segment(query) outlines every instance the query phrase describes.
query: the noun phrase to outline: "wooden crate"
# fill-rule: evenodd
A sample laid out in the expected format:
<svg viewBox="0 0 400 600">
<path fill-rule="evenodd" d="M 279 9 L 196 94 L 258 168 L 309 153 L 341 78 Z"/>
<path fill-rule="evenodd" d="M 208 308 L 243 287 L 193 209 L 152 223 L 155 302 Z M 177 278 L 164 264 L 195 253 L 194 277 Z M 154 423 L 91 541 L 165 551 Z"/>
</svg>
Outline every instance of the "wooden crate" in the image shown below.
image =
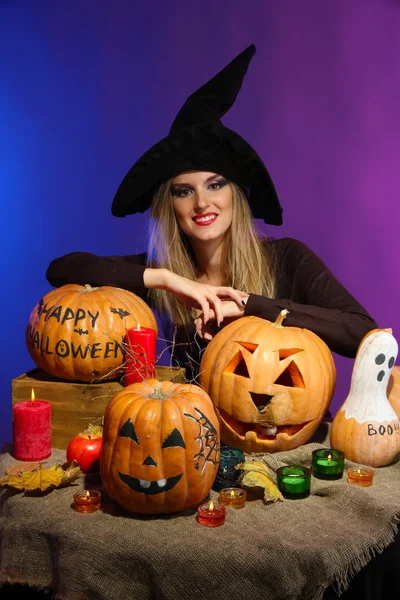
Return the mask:
<svg viewBox="0 0 400 600">
<path fill-rule="evenodd" d="M 37 399 L 50 401 L 52 406 L 52 444 L 54 448 L 65 449 L 72 437 L 85 430 L 89 424 L 100 424 L 106 408 L 112 397 L 124 387 L 117 381 L 90 384 L 84 383 L 69 382 L 55 378 L 40 369 L 36 368 L 12 380 L 12 405 L 19 401 L 30 399 L 32 387 Z M 156 376 L 160 381 L 169 380 L 178 383 L 185 383 L 185 370 L 177 367 L 156 366 Z"/>
</svg>

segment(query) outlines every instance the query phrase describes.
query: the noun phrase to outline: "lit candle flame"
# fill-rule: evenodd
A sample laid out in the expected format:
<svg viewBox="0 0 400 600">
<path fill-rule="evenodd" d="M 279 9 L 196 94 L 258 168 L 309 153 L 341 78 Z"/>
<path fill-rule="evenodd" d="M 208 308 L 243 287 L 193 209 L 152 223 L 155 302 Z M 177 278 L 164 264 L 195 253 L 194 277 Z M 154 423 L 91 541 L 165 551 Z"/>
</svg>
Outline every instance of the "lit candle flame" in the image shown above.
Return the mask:
<svg viewBox="0 0 400 600">
<path fill-rule="evenodd" d="M 210 501 L 209 508 L 210 512 L 211 511 L 214 509 L 214 505 L 212 501 Z"/>
<path fill-rule="evenodd" d="M 332 457 L 330 453 L 327 458 L 328 461 L 330 461 Z"/>
<path fill-rule="evenodd" d="M 89 490 L 87 490 L 85 495 L 87 499 L 88 498 L 90 497 L 90 493 Z"/>
<path fill-rule="evenodd" d="M 232 498 L 235 496 L 235 493 L 233 489 L 232 489 L 230 494 Z"/>
<path fill-rule="evenodd" d="M 137 330 L 140 331 L 141 330 L 139 321 L 137 324 Z"/>
<path fill-rule="evenodd" d="M 33 387 L 31 390 L 31 400 L 32 402 L 35 401 L 35 393 Z"/>
<path fill-rule="evenodd" d="M 361 471 L 359 467 L 357 470 L 357 474 L 360 475 L 361 473 Z"/>
</svg>

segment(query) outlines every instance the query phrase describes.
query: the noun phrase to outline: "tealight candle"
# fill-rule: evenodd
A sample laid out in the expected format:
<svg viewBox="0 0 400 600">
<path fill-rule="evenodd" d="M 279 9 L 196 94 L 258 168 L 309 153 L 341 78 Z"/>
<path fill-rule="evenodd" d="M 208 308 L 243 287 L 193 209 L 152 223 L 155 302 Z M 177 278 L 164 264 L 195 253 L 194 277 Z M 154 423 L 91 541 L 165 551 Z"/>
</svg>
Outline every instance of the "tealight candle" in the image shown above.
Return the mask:
<svg viewBox="0 0 400 600">
<path fill-rule="evenodd" d="M 235 509 L 239 509 L 244 507 L 246 502 L 246 498 L 247 494 L 245 490 L 241 488 L 225 488 L 220 491 L 219 498 L 220 503 L 226 506 L 230 506 Z"/>
<path fill-rule="evenodd" d="M 368 467 L 360 466 L 362 467 L 349 467 L 348 472 L 348 477 L 347 482 L 358 485 L 362 487 L 367 487 L 373 485 L 374 470 Z"/>
<path fill-rule="evenodd" d="M 204 526 L 209 528 L 216 527 L 223 525 L 225 521 L 226 511 L 225 507 L 221 504 L 210 501 L 199 506 L 197 510 L 197 519 L 200 524 Z"/>
<path fill-rule="evenodd" d="M 83 490 L 85 491 L 78 492 L 74 494 L 74 507 L 76 511 L 84 513 L 89 513 L 97 511 L 101 505 L 101 493 L 96 490 Z"/>
<path fill-rule="evenodd" d="M 312 453 L 312 473 L 314 477 L 326 480 L 336 480 L 342 478 L 344 466 L 344 454 L 342 451 L 328 448 L 314 450 Z"/>
<path fill-rule="evenodd" d="M 221 490 L 222 488 L 235 487 L 238 481 L 239 475 L 240 474 L 236 467 L 240 463 L 244 462 L 244 452 L 239 448 L 228 446 L 222 446 L 220 449 L 220 461 L 216 477 L 213 486 L 214 489 Z"/>
<path fill-rule="evenodd" d="M 51 444 L 51 403 L 43 400 L 36 400 L 33 388 L 31 394 L 31 400 L 21 401 L 14 404 L 13 409 L 13 455 L 17 460 L 26 461 L 34 461 L 43 460 L 49 457 L 52 451 Z"/>
<path fill-rule="evenodd" d="M 147 379 L 155 377 L 156 333 L 154 329 L 143 327 L 138 323 L 137 328 L 131 328 L 127 330 L 125 340 L 126 349 L 125 354 L 125 385 L 129 385 Z"/>
<path fill-rule="evenodd" d="M 277 477 L 277 486 L 284 498 L 291 499 L 300 499 L 308 497 L 310 494 L 311 480 L 311 471 L 309 468 L 301 466 L 284 466 L 277 469 L 276 473 Z"/>
</svg>

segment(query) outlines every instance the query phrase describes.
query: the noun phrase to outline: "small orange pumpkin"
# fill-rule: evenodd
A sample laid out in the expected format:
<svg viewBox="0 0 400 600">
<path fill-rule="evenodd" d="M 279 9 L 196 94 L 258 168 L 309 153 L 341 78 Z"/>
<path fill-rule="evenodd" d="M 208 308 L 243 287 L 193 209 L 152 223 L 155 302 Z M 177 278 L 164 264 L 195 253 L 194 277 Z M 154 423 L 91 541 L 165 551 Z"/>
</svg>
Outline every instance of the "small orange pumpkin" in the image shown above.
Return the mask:
<svg viewBox="0 0 400 600">
<path fill-rule="evenodd" d="M 387 388 L 391 372 L 397 356 L 398 346 L 391 329 L 375 329 L 366 334 L 360 344 L 354 363 L 349 394 L 335 416 L 331 426 L 330 437 L 331 446 L 344 452 L 346 458 L 357 463 L 375 467 L 385 466 L 393 462 L 400 450 L 400 426 L 399 419 L 389 401 L 387 397 Z"/>
<path fill-rule="evenodd" d="M 209 493 L 217 472 L 219 461 L 219 424 L 210 398 L 200 387 L 192 384 L 175 384 L 169 381 L 160 382 L 155 379 L 149 379 L 132 384 L 123 389 L 110 401 L 104 416 L 102 453 L 100 464 L 100 471 L 103 484 L 109 495 L 128 511 L 146 514 L 172 513 L 190 508 L 200 503 Z"/>
<path fill-rule="evenodd" d="M 64 380 L 89 382 L 95 379 L 116 379 L 124 358 L 123 342 L 127 329 L 139 325 L 157 330 L 157 323 L 153 312 L 143 300 L 131 292 L 110 286 L 92 287 L 88 285 L 68 284 L 50 291 L 35 306 L 30 315 L 26 331 L 26 342 L 29 353 L 37 366 L 53 376 Z"/>
<path fill-rule="evenodd" d="M 316 335 L 308 330 L 295 327 L 284 327 L 282 323 L 288 311 L 282 311 L 275 323 L 253 316 L 239 318 L 222 329 L 209 343 L 201 359 L 199 381 L 213 401 L 220 422 L 222 442 L 238 447 L 247 452 L 276 452 L 295 448 L 308 441 L 320 424 L 332 398 L 336 380 L 335 364 L 328 346 Z"/>
</svg>

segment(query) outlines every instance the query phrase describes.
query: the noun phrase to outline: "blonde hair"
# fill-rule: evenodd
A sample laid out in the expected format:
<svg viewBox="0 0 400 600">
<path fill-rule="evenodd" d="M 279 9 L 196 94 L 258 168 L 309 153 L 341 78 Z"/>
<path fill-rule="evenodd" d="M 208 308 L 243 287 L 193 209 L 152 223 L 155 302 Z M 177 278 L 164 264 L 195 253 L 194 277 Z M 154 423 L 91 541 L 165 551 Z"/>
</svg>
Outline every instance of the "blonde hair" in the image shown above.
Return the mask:
<svg viewBox="0 0 400 600">
<path fill-rule="evenodd" d="M 233 210 L 232 223 L 225 235 L 221 264 L 223 285 L 230 286 L 236 289 L 273 298 L 275 296 L 274 259 L 270 248 L 267 250 L 256 229 L 248 201 L 240 187 L 229 181 L 232 190 Z M 167 180 L 155 193 L 151 207 L 147 266 L 165 268 L 179 275 L 195 281 L 198 275 L 195 255 L 186 236 L 179 227 L 175 216 L 171 191 L 171 180 Z M 174 323 L 187 325 L 192 319 L 191 309 L 177 300 L 172 294 L 160 289 L 150 289 L 150 296 L 156 309 L 165 314 L 169 314 Z"/>
</svg>

